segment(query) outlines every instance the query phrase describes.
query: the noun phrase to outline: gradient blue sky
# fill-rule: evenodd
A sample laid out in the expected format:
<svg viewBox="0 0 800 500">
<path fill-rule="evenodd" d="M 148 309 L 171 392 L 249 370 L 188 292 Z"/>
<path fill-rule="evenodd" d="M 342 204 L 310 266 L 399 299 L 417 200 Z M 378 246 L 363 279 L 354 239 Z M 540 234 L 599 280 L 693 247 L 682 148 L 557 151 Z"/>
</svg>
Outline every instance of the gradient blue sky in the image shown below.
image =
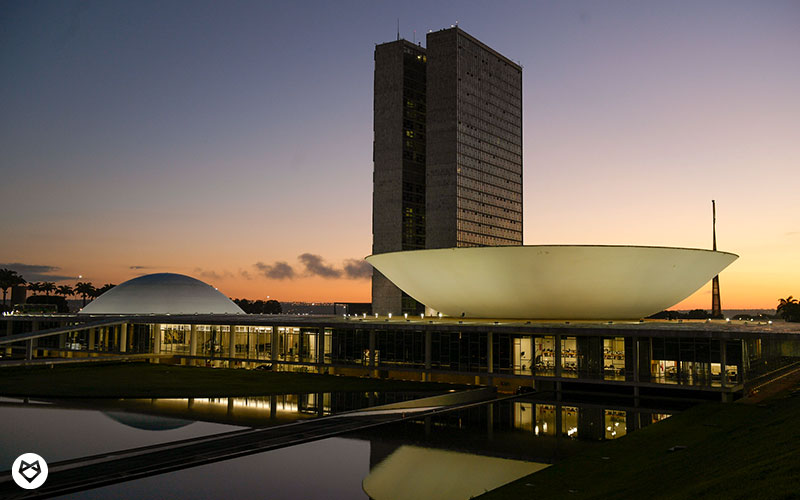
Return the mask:
<svg viewBox="0 0 800 500">
<path fill-rule="evenodd" d="M 15 264 L 30 279 L 84 276 L 97 284 L 122 281 L 145 272 L 170 271 L 196 275 L 232 296 L 271 297 L 286 300 L 369 300 L 369 282 L 343 266 L 370 253 L 373 45 L 394 39 L 399 16 L 402 36 L 424 42 L 424 33 L 458 23 L 466 31 L 524 66 L 524 243 L 586 243 L 710 247 L 710 199 L 717 199 L 719 248 L 742 256 L 722 276 L 723 307 L 774 307 L 778 297 L 800 294 L 800 195 L 800 1 L 371 2 L 232 2 L 8 1 L 0 4 L 0 77 L 1 231 L 0 264 Z M 263 271 L 283 260 L 295 271 L 292 279 L 269 279 Z M 682 303 L 683 307 L 711 307 L 706 288 Z M 297 258 L 306 252 L 320 257 L 315 268 Z"/>
</svg>

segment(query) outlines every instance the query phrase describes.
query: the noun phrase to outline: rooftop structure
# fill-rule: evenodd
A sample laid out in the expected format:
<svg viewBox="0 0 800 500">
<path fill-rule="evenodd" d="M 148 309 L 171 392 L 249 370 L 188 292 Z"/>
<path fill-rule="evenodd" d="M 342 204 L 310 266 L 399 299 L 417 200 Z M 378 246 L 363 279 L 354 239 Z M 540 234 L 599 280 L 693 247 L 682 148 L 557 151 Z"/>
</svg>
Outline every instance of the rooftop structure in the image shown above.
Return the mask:
<svg viewBox="0 0 800 500">
<path fill-rule="evenodd" d="M 244 314 L 244 311 L 213 287 L 199 280 L 185 275 L 169 273 L 158 273 L 143 276 L 129 280 L 111 289 L 84 307 L 79 314 Z"/>
<path fill-rule="evenodd" d="M 453 248 L 386 253 L 367 257 L 370 263 L 409 295 L 442 313 L 455 317 L 542 319 L 639 319 L 666 309 L 682 300 L 701 287 L 739 256 L 730 253 L 693 249 L 658 247 L 582 245 Z"/>
</svg>

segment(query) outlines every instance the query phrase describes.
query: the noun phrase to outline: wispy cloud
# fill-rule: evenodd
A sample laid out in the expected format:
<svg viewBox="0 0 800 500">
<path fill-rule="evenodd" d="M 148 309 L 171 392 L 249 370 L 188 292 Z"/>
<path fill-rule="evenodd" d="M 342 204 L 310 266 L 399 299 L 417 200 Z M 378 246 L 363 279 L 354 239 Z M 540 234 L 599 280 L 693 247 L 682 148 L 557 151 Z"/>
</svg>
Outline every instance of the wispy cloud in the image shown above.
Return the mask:
<svg viewBox="0 0 800 500">
<path fill-rule="evenodd" d="M 0 268 L 6 268 L 15 271 L 28 282 L 41 281 L 57 281 L 77 279 L 77 277 L 68 275 L 58 274 L 53 274 L 61 268 L 57 266 L 28 264 L 20 263 L 0 263 Z"/>
<path fill-rule="evenodd" d="M 204 278 L 209 279 L 219 280 L 228 278 L 233 277 L 232 273 L 228 271 L 224 271 L 218 272 L 214 270 L 208 270 L 200 268 L 195 268 L 194 273 Z"/>
<path fill-rule="evenodd" d="M 152 267 L 150 266 L 133 265 L 128 267 L 131 270 L 137 270 L 152 269 Z"/>
<path fill-rule="evenodd" d="M 266 264 L 262 262 L 257 262 L 254 266 L 261 274 L 270 279 L 275 279 L 279 280 L 292 279 L 295 277 L 295 271 L 289 264 L 283 261 L 278 261 L 272 264 Z"/>
</svg>

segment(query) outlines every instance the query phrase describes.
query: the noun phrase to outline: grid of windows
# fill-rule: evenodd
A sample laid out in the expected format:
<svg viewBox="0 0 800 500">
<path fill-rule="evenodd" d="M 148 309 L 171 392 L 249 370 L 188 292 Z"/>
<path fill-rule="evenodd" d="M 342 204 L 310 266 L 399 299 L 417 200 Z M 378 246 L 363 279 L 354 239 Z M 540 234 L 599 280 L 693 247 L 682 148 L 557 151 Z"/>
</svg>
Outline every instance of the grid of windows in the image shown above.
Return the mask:
<svg viewBox="0 0 800 500">
<path fill-rule="evenodd" d="M 458 50 L 457 192 L 457 242 L 459 246 L 503 245 L 522 244 L 522 152 L 521 129 L 521 71 L 463 34 L 459 33 Z"/>
</svg>

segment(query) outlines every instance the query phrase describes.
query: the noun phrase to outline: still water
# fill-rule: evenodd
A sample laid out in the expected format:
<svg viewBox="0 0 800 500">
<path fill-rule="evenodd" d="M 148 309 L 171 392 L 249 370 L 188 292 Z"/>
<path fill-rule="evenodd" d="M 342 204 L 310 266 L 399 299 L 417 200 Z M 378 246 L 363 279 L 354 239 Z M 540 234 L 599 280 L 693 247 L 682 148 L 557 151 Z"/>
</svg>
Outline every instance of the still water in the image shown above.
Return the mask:
<svg viewBox="0 0 800 500">
<path fill-rule="evenodd" d="M 604 440 L 617 438 L 671 415 L 681 407 L 633 407 L 630 401 L 556 401 L 544 394 L 384 426 L 335 437 L 72 494 L 68 498 L 232 498 L 309 499 L 424 498 L 446 490 L 452 499 L 467 498 L 538 470 Z M 0 418 L 7 432 L 0 434 L 0 470 L 8 470 L 15 457 L 24 452 L 35 452 L 50 462 L 254 427 L 266 427 L 414 397 L 410 394 L 330 393 L 246 398 L 37 401 L 0 398 Z"/>
</svg>

